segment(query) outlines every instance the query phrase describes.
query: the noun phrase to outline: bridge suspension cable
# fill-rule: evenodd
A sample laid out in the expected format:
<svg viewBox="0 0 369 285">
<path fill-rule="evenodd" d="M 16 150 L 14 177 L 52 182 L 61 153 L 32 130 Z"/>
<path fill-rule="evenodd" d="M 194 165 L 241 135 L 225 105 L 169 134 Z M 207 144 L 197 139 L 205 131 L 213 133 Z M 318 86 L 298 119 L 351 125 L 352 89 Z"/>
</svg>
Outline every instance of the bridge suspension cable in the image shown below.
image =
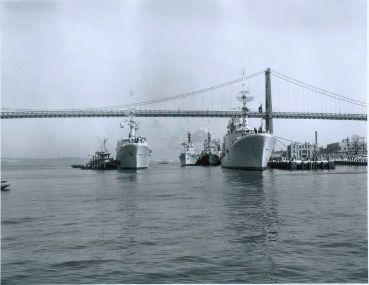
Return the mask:
<svg viewBox="0 0 369 285">
<path fill-rule="evenodd" d="M 363 107 L 367 107 L 367 103 L 362 101 L 357 100 L 337 94 L 320 88 L 303 82 L 286 75 L 274 70 L 271 70 L 271 73 L 275 76 L 281 79 L 314 92 L 327 96 L 331 97 L 338 100 L 357 105 Z"/>
<path fill-rule="evenodd" d="M 196 95 L 214 90 L 241 82 L 242 82 L 243 78 L 239 78 L 234 80 L 223 83 L 202 89 L 197 90 L 177 95 L 173 96 L 155 99 L 128 104 L 118 105 L 108 106 L 96 108 L 87 108 L 90 109 L 113 109 L 127 107 L 134 107 L 147 105 L 164 102 L 179 99 Z M 250 79 L 259 75 L 264 74 L 264 71 L 259 71 L 261 72 L 254 73 L 245 77 L 245 79 Z"/>
<path fill-rule="evenodd" d="M 302 143 L 291 140 L 281 137 L 274 135 L 277 139 L 277 140 L 281 142 L 280 143 L 284 144 L 279 140 L 278 139 L 279 139 L 293 143 L 300 144 L 302 145 Z"/>
<path fill-rule="evenodd" d="M 107 106 L 99 107 L 95 107 L 79 109 L 67 109 L 72 111 L 75 110 L 91 110 L 112 109 L 125 108 L 142 106 L 147 105 L 169 101 L 179 99 L 196 95 L 207 92 L 224 87 L 232 85 L 237 83 L 242 82 L 243 78 L 239 78 L 234 80 L 226 82 L 205 88 L 185 93 L 173 96 L 137 102 L 126 104 Z M 41 109 L 32 109 L 26 108 L 28 109 L 16 108 L 6 108 L 2 107 L 1 109 L 5 111 L 38 111 Z M 244 77 L 246 79 L 250 79 L 259 75 L 264 74 L 264 71 L 260 71 Z"/>
</svg>

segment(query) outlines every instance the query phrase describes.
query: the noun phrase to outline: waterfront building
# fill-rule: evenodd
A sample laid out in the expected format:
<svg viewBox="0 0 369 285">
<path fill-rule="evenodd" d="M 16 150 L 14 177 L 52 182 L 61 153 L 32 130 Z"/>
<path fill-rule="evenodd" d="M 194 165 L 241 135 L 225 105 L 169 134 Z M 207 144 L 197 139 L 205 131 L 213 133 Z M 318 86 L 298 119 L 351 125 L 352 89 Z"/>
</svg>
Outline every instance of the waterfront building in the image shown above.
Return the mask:
<svg viewBox="0 0 369 285">
<path fill-rule="evenodd" d="M 337 143 L 331 143 L 326 145 L 328 146 L 324 149 L 323 150 L 324 153 L 329 154 L 340 152 L 341 152 L 341 147 L 339 142 L 335 142 Z"/>
<path fill-rule="evenodd" d="M 317 145 L 306 142 L 304 144 L 294 143 L 290 144 L 287 148 L 287 159 L 291 160 L 295 159 L 298 160 L 302 160 L 311 159 L 317 154 L 319 150 Z"/>
<path fill-rule="evenodd" d="M 360 137 L 355 135 L 350 139 L 348 138 L 344 139 L 340 142 L 339 142 L 328 144 L 326 149 L 324 149 L 324 153 L 328 154 L 332 154 L 353 155 L 366 155 L 367 153 L 367 149 L 366 142 L 364 137 Z"/>
<path fill-rule="evenodd" d="M 352 137 L 351 140 L 346 139 L 348 143 L 347 142 L 348 150 L 348 154 L 351 155 L 366 155 L 367 153 L 367 149 L 366 144 L 365 137 L 360 137 L 356 135 Z"/>
</svg>

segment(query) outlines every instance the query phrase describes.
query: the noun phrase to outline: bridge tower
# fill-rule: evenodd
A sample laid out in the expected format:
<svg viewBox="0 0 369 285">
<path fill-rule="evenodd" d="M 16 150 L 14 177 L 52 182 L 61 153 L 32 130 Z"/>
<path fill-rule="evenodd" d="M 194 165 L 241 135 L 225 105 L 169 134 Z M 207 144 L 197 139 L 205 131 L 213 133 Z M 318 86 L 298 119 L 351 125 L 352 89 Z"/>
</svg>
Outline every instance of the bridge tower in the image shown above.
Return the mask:
<svg viewBox="0 0 369 285">
<path fill-rule="evenodd" d="M 266 131 L 272 133 L 273 133 L 273 126 L 272 107 L 271 87 L 270 68 L 268 68 L 265 72 L 265 105 L 266 113 L 265 117 L 266 125 Z"/>
</svg>

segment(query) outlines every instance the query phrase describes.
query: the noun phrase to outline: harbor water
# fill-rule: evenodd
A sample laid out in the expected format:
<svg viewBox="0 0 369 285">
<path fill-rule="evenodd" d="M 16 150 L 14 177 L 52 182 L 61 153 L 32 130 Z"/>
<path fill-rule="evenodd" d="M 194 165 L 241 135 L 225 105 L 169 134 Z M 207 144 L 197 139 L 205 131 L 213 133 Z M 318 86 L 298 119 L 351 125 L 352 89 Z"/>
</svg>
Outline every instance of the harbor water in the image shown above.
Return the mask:
<svg viewBox="0 0 369 285">
<path fill-rule="evenodd" d="M 1 193 L 1 284 L 84 283 L 283 283 L 368 282 L 367 213 L 367 167 L 338 166 L 335 170 L 293 171 L 270 169 L 262 172 L 225 169 L 218 167 L 180 167 L 179 163 L 159 164 L 151 163 L 150 169 L 134 171 L 110 171 L 74 169 L 68 166 L 74 162 L 64 160 L 20 160 L 2 162 L 2 178 L 11 182 L 10 190 Z"/>
</svg>

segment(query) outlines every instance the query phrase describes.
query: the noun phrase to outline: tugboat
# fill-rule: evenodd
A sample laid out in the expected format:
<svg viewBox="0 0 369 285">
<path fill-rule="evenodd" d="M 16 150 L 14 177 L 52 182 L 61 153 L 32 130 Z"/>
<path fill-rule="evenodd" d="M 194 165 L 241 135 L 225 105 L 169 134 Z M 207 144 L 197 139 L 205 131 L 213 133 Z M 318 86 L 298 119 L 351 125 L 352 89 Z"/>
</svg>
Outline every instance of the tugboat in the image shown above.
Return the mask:
<svg viewBox="0 0 369 285">
<path fill-rule="evenodd" d="M 146 138 L 135 135 L 138 131 L 138 123 L 134 121 L 133 116 L 133 109 L 131 109 L 130 115 L 130 119 L 125 122 L 120 124 L 121 128 L 123 128 L 125 124 L 129 126 L 129 132 L 128 139 L 123 139 L 117 142 L 117 150 L 116 158 L 119 162 L 118 169 L 137 169 L 148 168 L 149 164 L 149 159 L 151 155 L 151 150 L 147 143 Z"/>
<path fill-rule="evenodd" d="M 106 143 L 107 139 L 105 137 L 103 142 L 102 149 L 103 150 L 95 152 L 91 159 L 88 163 L 81 165 L 72 165 L 70 166 L 74 168 L 89 169 L 94 169 L 105 170 L 116 169 L 118 164 L 117 161 L 110 157 L 110 154 L 106 148 Z"/>
<path fill-rule="evenodd" d="M 248 125 L 248 116 L 249 110 L 246 105 L 253 100 L 253 96 L 246 96 L 249 92 L 244 90 L 244 82 L 243 85 L 243 90 L 239 92 L 242 95 L 237 98 L 242 102 L 241 112 L 241 116 L 231 118 L 227 127 L 227 132 L 224 138 L 221 160 L 222 167 L 239 169 L 262 170 L 266 169 L 268 162 L 270 158 L 276 142 L 276 138 L 272 134 L 268 133 L 263 130 L 263 118 L 261 121 L 261 125 L 258 130 L 255 128 L 251 129 Z M 262 113 L 262 106 L 259 106 L 259 112 Z M 245 77 L 243 73 L 243 81 Z"/>
<path fill-rule="evenodd" d="M 184 147 L 183 151 L 180 153 L 179 157 L 181 165 L 181 166 L 185 166 L 196 165 L 196 163 L 199 157 L 199 154 L 195 151 L 194 146 L 191 140 L 191 134 L 192 133 L 188 132 L 187 137 L 188 138 L 187 142 L 182 143 L 182 144 Z"/>
<path fill-rule="evenodd" d="M 209 166 L 216 166 L 220 165 L 220 155 L 219 157 L 220 146 L 218 145 L 216 146 L 214 142 L 211 141 L 211 136 L 210 132 L 208 132 L 208 136 L 204 143 L 204 149 L 200 155 L 199 159 L 197 160 L 196 165 Z"/>
</svg>

